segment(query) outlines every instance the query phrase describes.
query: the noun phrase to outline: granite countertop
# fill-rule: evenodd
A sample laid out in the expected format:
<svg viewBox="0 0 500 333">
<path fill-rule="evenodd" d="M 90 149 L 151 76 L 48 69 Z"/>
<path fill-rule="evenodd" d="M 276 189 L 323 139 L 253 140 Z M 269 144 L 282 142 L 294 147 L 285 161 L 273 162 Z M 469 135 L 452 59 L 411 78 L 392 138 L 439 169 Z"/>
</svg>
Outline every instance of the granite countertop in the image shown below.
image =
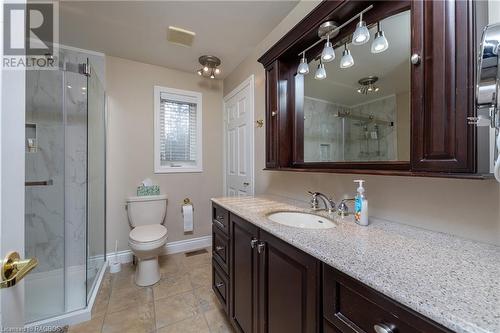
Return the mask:
<svg viewBox="0 0 500 333">
<path fill-rule="evenodd" d="M 343 272 L 431 319 L 454 331 L 462 333 L 500 333 L 500 247 L 467 240 L 446 234 L 381 220 L 373 220 L 368 227 L 359 226 L 350 219 L 343 220 L 337 219 L 337 228 L 317 230 L 288 227 L 271 221 L 265 216 L 270 212 L 282 210 L 309 211 L 303 203 L 275 196 L 258 196 L 235 198 L 216 198 L 211 200 L 226 209 L 322 261 L 327 264 Z"/>
</svg>

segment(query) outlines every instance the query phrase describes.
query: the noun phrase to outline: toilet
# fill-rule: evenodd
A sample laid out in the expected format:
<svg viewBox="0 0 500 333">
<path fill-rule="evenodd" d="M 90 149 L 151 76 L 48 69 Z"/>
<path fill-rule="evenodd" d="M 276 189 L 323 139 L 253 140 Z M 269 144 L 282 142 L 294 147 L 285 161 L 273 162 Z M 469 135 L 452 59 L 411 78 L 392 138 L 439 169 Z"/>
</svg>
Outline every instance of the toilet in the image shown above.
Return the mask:
<svg viewBox="0 0 500 333">
<path fill-rule="evenodd" d="M 127 198 L 127 207 L 128 219 L 131 230 L 129 234 L 129 245 L 132 251 L 138 260 L 135 275 L 135 281 L 138 286 L 149 286 L 154 284 L 160 280 L 160 273 L 159 269 L 158 256 L 163 248 L 167 241 L 167 228 L 163 225 L 166 215 L 167 195 L 156 195 L 154 196 L 145 196 L 131 197 Z"/>
</svg>

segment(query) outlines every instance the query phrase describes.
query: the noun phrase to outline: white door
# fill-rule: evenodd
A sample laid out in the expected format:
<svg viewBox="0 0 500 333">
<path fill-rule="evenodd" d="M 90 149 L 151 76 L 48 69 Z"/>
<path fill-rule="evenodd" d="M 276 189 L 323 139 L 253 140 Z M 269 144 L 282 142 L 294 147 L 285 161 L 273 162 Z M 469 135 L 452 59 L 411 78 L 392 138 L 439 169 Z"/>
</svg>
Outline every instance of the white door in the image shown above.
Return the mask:
<svg viewBox="0 0 500 333">
<path fill-rule="evenodd" d="M 254 137 L 254 79 L 252 75 L 224 98 L 225 148 L 224 146 L 225 162 L 224 174 L 225 186 L 225 195 L 230 196 L 245 196 L 254 194 L 254 167 L 253 163 L 254 157 L 253 145 Z"/>
<path fill-rule="evenodd" d="M 25 147 L 24 143 L 25 137 L 25 110 L 24 106 L 25 100 L 25 78 L 24 71 L 2 71 L 1 82 L 0 161 L 0 260 L 4 259 L 7 254 L 12 251 L 17 251 L 23 260 L 25 247 L 24 238 L 24 183 Z M 14 286 L 0 290 L 1 306 L 1 327 L 22 327 L 24 323 L 24 280 Z"/>
<path fill-rule="evenodd" d="M 25 155 L 24 151 L 25 129 L 25 73 L 23 69 L 9 70 L 0 69 L 0 196 L 0 261 L 4 259 L 7 253 L 16 250 L 23 259 L 25 246 L 24 239 L 24 175 Z M 23 280 L 14 286 L 0 290 L 0 328 L 24 327 L 24 285 Z M 0 1 L 0 35 L 3 36 L 4 23 L 3 18 L 3 9 L 4 1 Z M 0 269 L 4 263 L 0 262 Z"/>
</svg>

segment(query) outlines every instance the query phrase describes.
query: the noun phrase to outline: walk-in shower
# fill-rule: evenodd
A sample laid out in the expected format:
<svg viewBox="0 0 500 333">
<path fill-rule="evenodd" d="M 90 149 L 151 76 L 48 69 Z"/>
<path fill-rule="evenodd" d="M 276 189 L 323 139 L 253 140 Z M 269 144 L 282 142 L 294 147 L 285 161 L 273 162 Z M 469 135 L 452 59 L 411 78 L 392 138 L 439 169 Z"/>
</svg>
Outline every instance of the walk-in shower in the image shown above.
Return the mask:
<svg viewBox="0 0 500 333">
<path fill-rule="evenodd" d="M 86 308 L 105 260 L 105 93 L 101 78 L 94 68 L 100 66 L 98 57 L 90 57 L 84 53 L 60 49 L 58 69 L 49 70 L 29 70 L 26 75 L 26 172 L 25 195 L 25 221 L 26 257 L 36 257 L 40 265 L 26 278 L 25 301 L 25 316 L 27 324 Z"/>
</svg>

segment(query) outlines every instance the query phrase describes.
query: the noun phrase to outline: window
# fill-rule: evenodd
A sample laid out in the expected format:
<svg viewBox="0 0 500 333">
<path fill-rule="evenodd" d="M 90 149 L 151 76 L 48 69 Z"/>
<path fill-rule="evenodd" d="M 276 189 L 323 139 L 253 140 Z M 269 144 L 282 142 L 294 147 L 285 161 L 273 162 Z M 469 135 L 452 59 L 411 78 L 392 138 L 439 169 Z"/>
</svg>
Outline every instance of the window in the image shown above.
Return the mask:
<svg viewBox="0 0 500 333">
<path fill-rule="evenodd" d="M 155 173 L 196 172 L 202 172 L 202 97 L 201 93 L 181 90 L 157 86 L 154 87 L 155 126 Z"/>
</svg>

